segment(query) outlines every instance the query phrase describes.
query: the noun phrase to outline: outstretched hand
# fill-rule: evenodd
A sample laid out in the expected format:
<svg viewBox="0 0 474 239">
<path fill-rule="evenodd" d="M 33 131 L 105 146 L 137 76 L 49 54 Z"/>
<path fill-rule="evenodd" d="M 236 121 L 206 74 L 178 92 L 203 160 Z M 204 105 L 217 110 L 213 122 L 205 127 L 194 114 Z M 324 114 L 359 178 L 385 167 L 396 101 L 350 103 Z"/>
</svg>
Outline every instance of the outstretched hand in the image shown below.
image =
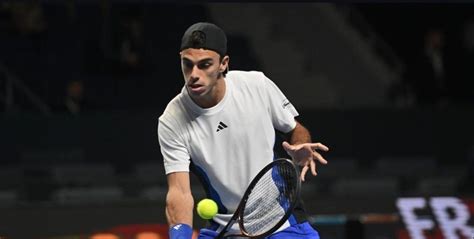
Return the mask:
<svg viewBox="0 0 474 239">
<path fill-rule="evenodd" d="M 316 168 L 316 164 L 315 159 L 319 161 L 319 162 L 323 164 L 327 164 L 327 161 L 323 158 L 321 154 L 316 151 L 317 150 L 326 151 L 330 151 L 328 147 L 320 143 L 308 143 L 298 144 L 292 145 L 285 141 L 281 144 L 286 151 L 292 158 L 294 162 L 298 165 L 303 167 L 300 176 L 302 181 L 305 181 L 305 175 L 310 168 L 312 173 L 315 177 L 317 175 Z"/>
</svg>

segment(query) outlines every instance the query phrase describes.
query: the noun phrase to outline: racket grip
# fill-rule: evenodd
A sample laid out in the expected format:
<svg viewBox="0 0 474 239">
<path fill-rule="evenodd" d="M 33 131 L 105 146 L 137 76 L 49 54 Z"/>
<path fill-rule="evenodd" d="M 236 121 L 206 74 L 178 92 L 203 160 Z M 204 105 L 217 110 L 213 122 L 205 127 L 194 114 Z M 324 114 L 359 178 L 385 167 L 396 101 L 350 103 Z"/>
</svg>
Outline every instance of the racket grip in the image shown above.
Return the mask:
<svg viewBox="0 0 474 239">
<path fill-rule="evenodd" d="M 215 238 L 215 239 L 219 239 L 223 238 L 225 233 L 222 231 L 222 232 L 218 234 Z"/>
</svg>

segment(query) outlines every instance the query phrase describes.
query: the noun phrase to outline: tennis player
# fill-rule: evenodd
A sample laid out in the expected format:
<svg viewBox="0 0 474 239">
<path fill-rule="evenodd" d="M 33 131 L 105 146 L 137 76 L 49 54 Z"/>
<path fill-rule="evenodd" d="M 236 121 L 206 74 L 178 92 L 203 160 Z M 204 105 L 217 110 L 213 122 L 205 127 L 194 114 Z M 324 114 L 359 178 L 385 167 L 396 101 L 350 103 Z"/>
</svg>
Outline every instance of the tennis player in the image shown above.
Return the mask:
<svg viewBox="0 0 474 239">
<path fill-rule="evenodd" d="M 193 171 L 201 179 L 208 197 L 217 202 L 219 208 L 218 213 L 210 222 L 208 227 L 200 230 L 199 238 L 214 238 L 227 223 L 236 209 L 241 198 L 253 177 L 266 165 L 276 158 L 273 150 L 276 137 L 276 130 L 286 134 L 288 140 L 282 145 L 295 162 L 302 167 L 301 177 L 303 181 L 308 170 L 316 176 L 316 161 L 323 164 L 328 163 L 317 151 L 328 151 L 327 147 L 320 143 L 312 143 L 309 131 L 294 118 L 299 114 L 291 103 L 274 83 L 261 72 L 228 71 L 229 59 L 227 52 L 227 40 L 225 32 L 214 24 L 201 22 L 190 26 L 183 34 L 180 51 L 181 65 L 185 83 L 181 91 L 168 105 L 159 119 L 158 128 L 158 136 L 169 186 L 166 201 L 166 216 L 170 226 L 169 233 L 171 239 L 190 239 L 192 235 L 192 227 L 194 202 L 190 186 L 189 172 Z M 303 208 L 298 206 L 284 225 L 268 238 L 274 239 L 283 238 L 319 238 L 317 231 L 306 221 Z M 238 224 L 229 233 L 238 233 Z"/>
</svg>

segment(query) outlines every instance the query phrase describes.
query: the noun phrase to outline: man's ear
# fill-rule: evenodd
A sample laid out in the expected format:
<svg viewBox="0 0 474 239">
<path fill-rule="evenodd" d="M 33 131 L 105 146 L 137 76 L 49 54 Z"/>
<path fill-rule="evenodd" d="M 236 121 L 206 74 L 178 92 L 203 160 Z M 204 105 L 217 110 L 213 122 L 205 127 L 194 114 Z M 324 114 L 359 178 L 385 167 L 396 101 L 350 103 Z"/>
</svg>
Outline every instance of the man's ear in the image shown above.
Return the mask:
<svg viewBox="0 0 474 239">
<path fill-rule="evenodd" d="M 221 73 L 226 71 L 226 69 L 228 69 L 229 60 L 229 56 L 227 55 L 225 56 L 224 56 L 221 62 L 220 67 L 219 69 Z"/>
</svg>

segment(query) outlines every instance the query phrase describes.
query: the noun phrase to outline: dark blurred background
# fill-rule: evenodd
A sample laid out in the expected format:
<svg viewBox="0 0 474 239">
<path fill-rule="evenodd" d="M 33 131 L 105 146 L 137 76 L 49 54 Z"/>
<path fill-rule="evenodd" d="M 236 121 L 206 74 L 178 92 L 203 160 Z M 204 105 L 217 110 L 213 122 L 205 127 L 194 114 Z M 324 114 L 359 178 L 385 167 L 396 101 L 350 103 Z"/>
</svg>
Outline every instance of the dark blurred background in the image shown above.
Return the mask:
<svg viewBox="0 0 474 239">
<path fill-rule="evenodd" d="M 325 156 L 331 163 L 318 169 L 319 175 L 305 183 L 303 194 L 311 221 L 319 230 L 323 238 L 410 238 L 396 201 L 403 197 L 417 197 L 428 200 L 439 197 L 459 197 L 470 216 L 466 224 L 472 226 L 474 183 L 474 4 L 422 4 L 418 3 L 350 4 L 315 3 L 182 3 L 120 0 L 121 1 L 0 1 L 0 238 L 92 238 L 100 233 L 106 238 L 167 238 L 164 211 L 166 183 L 157 137 L 157 120 L 169 101 L 178 93 L 183 85 L 178 51 L 182 33 L 196 21 L 212 21 L 227 31 L 231 70 L 261 70 L 279 86 L 300 112 L 299 120 L 310 129 L 315 140 L 323 142 L 332 149 Z M 436 222 L 434 227 L 425 231 L 426 238 L 447 238 L 439 228 L 443 225 L 427 204 L 417 215 Z M 196 201 L 204 196 L 199 184 L 193 181 Z M 196 228 L 206 223 L 196 217 Z M 468 237 L 458 229 L 459 239 Z M 149 237 L 137 234 L 151 230 Z M 450 211 L 451 218 L 456 218 L 456 212 Z M 283 152 L 277 143 L 275 151 Z"/>
</svg>

